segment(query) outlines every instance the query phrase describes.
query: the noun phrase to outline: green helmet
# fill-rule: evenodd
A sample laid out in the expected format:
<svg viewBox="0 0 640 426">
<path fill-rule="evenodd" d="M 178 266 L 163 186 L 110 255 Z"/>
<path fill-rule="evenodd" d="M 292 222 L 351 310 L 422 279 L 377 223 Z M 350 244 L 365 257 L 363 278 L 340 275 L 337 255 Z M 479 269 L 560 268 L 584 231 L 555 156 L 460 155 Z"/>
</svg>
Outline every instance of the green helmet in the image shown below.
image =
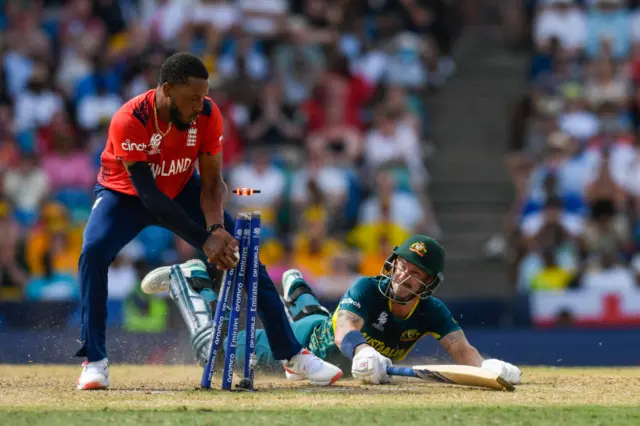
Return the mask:
<svg viewBox="0 0 640 426">
<path fill-rule="evenodd" d="M 382 293 L 393 301 L 400 303 L 406 303 L 415 297 L 419 297 L 425 299 L 431 296 L 444 279 L 445 250 L 438 242 L 427 236 L 418 234 L 409 238 L 400 245 L 395 247 L 391 255 L 386 261 L 381 273 L 382 278 L 387 278 L 387 280 L 379 280 L 379 288 Z M 395 261 L 397 257 L 401 257 L 407 261 L 417 266 L 428 274 L 433 279 L 428 283 L 423 283 L 423 288 L 418 292 L 405 299 L 399 298 L 395 295 L 390 281 L 392 277 L 395 266 Z"/>
</svg>

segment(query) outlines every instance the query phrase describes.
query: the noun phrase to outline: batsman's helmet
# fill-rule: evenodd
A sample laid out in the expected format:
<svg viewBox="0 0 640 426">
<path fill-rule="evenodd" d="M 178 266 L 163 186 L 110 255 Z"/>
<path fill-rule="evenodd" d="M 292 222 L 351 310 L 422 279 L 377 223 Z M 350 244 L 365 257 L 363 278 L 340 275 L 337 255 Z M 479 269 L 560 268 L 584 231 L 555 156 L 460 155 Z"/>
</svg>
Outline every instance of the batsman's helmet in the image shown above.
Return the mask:
<svg viewBox="0 0 640 426">
<path fill-rule="evenodd" d="M 445 250 L 438 242 L 427 236 L 418 234 L 409 238 L 400 245 L 395 247 L 391 255 L 386 261 L 381 272 L 381 278 L 378 283 L 378 287 L 383 294 L 395 302 L 402 303 L 406 303 L 416 297 L 423 299 L 430 297 L 444 279 Z M 423 284 L 420 290 L 406 298 L 399 298 L 393 290 L 391 283 L 397 257 L 401 257 L 407 261 L 417 266 L 424 271 L 430 276 L 430 282 Z"/>
</svg>

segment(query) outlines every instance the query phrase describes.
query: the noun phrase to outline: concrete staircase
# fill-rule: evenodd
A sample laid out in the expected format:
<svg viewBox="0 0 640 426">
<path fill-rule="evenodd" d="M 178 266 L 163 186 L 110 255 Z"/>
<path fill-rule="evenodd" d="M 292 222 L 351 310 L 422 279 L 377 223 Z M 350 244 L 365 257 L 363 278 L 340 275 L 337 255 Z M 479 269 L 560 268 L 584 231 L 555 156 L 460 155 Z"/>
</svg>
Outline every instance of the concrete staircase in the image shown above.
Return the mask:
<svg viewBox="0 0 640 426">
<path fill-rule="evenodd" d="M 455 55 L 457 70 L 456 76 L 435 96 L 429 102 L 430 120 L 437 152 L 431 158 L 428 164 L 433 180 L 430 193 L 444 234 L 443 242 L 448 254 L 444 284 L 438 291 L 438 295 L 449 297 L 479 297 L 508 295 L 511 286 L 506 277 L 506 267 L 502 262 L 485 260 L 482 250 L 484 243 L 496 232 L 500 230 L 512 198 L 512 188 L 503 161 L 507 142 L 507 113 L 512 103 L 522 91 L 525 83 L 525 73 L 528 62 L 527 56 L 507 50 L 486 27 L 472 26 L 466 28 L 459 41 Z"/>
</svg>

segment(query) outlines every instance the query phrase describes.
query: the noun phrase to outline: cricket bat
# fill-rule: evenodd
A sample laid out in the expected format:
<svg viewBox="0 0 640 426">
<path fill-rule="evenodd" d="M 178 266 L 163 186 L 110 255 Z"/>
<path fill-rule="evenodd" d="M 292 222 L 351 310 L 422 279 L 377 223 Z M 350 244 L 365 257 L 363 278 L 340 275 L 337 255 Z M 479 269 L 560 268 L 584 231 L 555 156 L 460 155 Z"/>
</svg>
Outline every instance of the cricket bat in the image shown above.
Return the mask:
<svg viewBox="0 0 640 426">
<path fill-rule="evenodd" d="M 387 367 L 387 375 L 394 376 L 413 377 L 425 380 L 429 380 L 449 384 L 487 388 L 498 390 L 514 391 L 515 387 L 511 384 L 491 371 L 477 367 L 462 365 L 418 365 L 410 367 Z"/>
</svg>

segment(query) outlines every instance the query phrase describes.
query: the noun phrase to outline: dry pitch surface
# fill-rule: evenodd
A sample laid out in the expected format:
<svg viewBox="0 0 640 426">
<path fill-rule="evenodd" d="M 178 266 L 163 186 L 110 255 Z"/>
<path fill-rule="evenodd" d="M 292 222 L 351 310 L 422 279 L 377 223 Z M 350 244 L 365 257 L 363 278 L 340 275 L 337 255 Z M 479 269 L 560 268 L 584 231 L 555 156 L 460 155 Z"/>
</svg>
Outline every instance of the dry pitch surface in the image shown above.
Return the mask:
<svg viewBox="0 0 640 426">
<path fill-rule="evenodd" d="M 141 424 L 165 425 L 246 424 L 355 425 L 390 424 L 529 425 L 640 425 L 640 368 L 588 369 L 524 368 L 525 383 L 511 393 L 435 384 L 412 379 L 401 379 L 388 386 L 363 386 L 351 380 L 342 380 L 329 388 L 316 388 L 289 382 L 279 377 L 257 377 L 258 393 L 229 393 L 216 390 L 204 391 L 198 389 L 201 369 L 189 366 L 139 366 L 117 365 L 112 368 L 112 388 L 108 391 L 78 392 L 73 386 L 80 367 L 70 366 L 0 366 L 0 425 L 4 425 Z"/>
</svg>

